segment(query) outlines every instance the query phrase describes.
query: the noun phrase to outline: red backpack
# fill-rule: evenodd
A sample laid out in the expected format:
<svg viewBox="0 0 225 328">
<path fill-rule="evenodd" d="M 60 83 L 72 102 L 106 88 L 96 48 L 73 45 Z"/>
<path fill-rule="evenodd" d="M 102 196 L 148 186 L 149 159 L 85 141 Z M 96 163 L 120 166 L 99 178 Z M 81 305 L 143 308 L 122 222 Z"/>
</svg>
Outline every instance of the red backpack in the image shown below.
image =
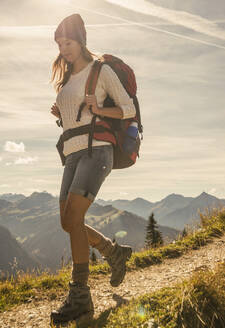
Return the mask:
<svg viewBox="0 0 225 328">
<path fill-rule="evenodd" d="M 85 94 L 94 94 L 102 65 L 108 64 L 117 75 L 120 81 L 129 95 L 133 100 L 136 110 L 136 117 L 125 119 L 115 119 L 101 116 L 94 114 L 90 124 L 79 127 L 66 130 L 60 137 L 56 146 L 61 158 L 62 165 L 65 165 L 65 157 L 63 153 L 63 142 L 77 135 L 85 134 L 89 134 L 88 143 L 88 152 L 90 157 L 92 154 L 92 142 L 93 138 L 97 140 L 107 141 L 112 143 L 114 151 L 114 160 L 113 169 L 117 169 L 129 167 L 135 163 L 138 155 L 139 158 L 140 141 L 143 137 L 140 139 L 139 133 L 143 134 L 143 126 L 141 125 L 141 121 L 139 105 L 136 93 L 137 89 L 135 76 L 133 70 L 119 58 L 114 56 L 105 54 L 99 60 L 95 60 L 86 83 Z M 112 107 L 116 106 L 112 98 L 108 94 L 103 104 L 103 107 Z M 76 120 L 79 121 L 81 117 L 83 108 L 87 105 L 84 101 L 80 106 Z M 130 134 L 130 131 L 135 124 L 137 126 L 136 130 L 137 130 L 135 137 Z M 63 121 L 60 119 L 56 121 L 59 126 L 63 126 Z M 101 120 L 96 122 L 97 117 Z"/>
</svg>

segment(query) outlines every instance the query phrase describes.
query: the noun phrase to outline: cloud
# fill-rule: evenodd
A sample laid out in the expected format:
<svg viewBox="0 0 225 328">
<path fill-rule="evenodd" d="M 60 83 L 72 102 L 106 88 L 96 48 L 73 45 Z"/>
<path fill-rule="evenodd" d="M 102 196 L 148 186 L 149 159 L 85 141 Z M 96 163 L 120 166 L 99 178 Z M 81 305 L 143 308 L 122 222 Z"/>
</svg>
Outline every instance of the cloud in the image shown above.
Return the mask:
<svg viewBox="0 0 225 328">
<path fill-rule="evenodd" d="M 122 196 L 127 196 L 128 194 L 128 192 L 119 192 L 119 195 Z"/>
<path fill-rule="evenodd" d="M 1 36 L 6 37 L 10 36 L 11 37 L 15 38 L 19 36 L 37 38 L 49 38 L 57 27 L 56 25 L 32 25 L 30 26 L 0 26 L 0 32 Z"/>
<path fill-rule="evenodd" d="M 13 164 L 14 163 L 10 162 L 6 162 L 6 164 L 4 165 L 9 166 Z"/>
<path fill-rule="evenodd" d="M 161 19 L 164 19 L 177 25 L 180 25 L 198 32 L 220 39 L 225 40 L 225 33 L 223 29 L 218 28 L 217 24 L 199 16 L 188 13 L 183 11 L 179 11 L 173 10 L 158 6 L 144 0 L 105 0 L 108 2 L 140 13 L 157 17 Z"/>
<path fill-rule="evenodd" d="M 222 49 L 225 49 L 225 46 L 221 45 L 215 43 L 202 40 L 198 38 L 187 36 L 181 33 L 177 33 L 162 29 L 157 27 L 151 26 L 153 24 L 149 24 L 131 21 L 118 16 L 112 16 L 112 15 L 101 12 L 95 10 L 91 10 L 86 8 L 82 8 L 78 8 L 81 9 L 90 13 L 114 19 L 128 23 L 130 23 L 130 25 L 134 25 L 138 27 L 144 27 L 145 29 L 149 29 L 158 32 L 164 33 L 168 35 L 174 36 L 179 38 L 184 39 L 211 46 Z M 224 31 L 219 29 L 220 32 L 221 30 L 223 35 L 221 39 L 225 39 L 225 35 Z M 218 32 L 217 32 L 212 36 L 217 37 L 218 37 Z M 182 25 L 184 24 L 178 24 L 180 25 L 187 27 L 188 26 Z M 174 23 L 172 24 L 177 24 L 179 23 L 172 22 Z M 121 6 L 125 6 L 122 4 L 121 2 Z M 131 8 L 126 7 L 126 8 L 131 9 Z M 191 14 L 186 14 L 189 15 Z"/>
<path fill-rule="evenodd" d="M 14 164 L 18 165 L 23 164 L 27 164 L 32 163 L 38 161 L 38 157 L 36 155 L 35 157 L 31 158 L 33 157 L 19 158 L 14 161 Z"/>
<path fill-rule="evenodd" d="M 37 192 L 42 192 L 40 189 L 36 188 L 26 188 L 25 190 L 30 193 Z"/>
<path fill-rule="evenodd" d="M 11 186 L 8 184 L 2 184 L 1 183 L 0 188 L 4 188 L 9 187 Z"/>
<path fill-rule="evenodd" d="M 2 156 L 1 158 L 0 156 L 0 163 L 3 159 Z"/>
<path fill-rule="evenodd" d="M 213 188 L 209 190 L 208 193 L 211 194 L 215 194 L 217 191 L 217 189 L 215 188 Z"/>
<path fill-rule="evenodd" d="M 14 116 L 14 113 L 4 112 L 5 111 L 0 111 L 0 117 L 3 118 L 10 118 Z"/>
<path fill-rule="evenodd" d="M 14 142 L 10 141 L 6 141 L 5 145 L 4 146 L 4 150 L 8 152 L 25 152 L 25 146 L 23 142 L 21 142 L 18 144 Z"/>
</svg>

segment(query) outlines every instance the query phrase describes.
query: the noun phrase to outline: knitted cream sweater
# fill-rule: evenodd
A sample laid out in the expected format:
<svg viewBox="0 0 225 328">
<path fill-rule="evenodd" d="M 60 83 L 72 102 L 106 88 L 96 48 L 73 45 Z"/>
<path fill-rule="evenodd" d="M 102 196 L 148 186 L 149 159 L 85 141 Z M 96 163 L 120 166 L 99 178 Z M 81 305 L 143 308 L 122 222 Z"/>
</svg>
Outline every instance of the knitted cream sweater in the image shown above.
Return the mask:
<svg viewBox="0 0 225 328">
<path fill-rule="evenodd" d="M 63 131 L 83 125 L 90 124 L 93 116 L 90 111 L 84 108 L 82 112 L 81 120 L 77 122 L 76 119 L 80 104 L 81 104 L 85 96 L 85 86 L 87 78 L 94 61 L 92 61 L 82 70 L 74 75 L 71 75 L 69 80 L 60 90 L 56 98 L 56 104 L 59 108 L 63 123 Z M 136 113 L 132 98 L 127 93 L 116 74 L 108 65 L 103 65 L 99 75 L 95 93 L 98 105 L 101 108 L 108 93 L 112 99 L 114 99 L 115 104 L 121 108 L 123 112 L 123 119 L 127 118 L 134 117 Z M 64 148 L 63 152 L 65 156 L 73 152 L 76 152 L 82 149 L 88 148 L 88 134 L 76 136 L 64 142 Z M 110 143 L 103 141 L 98 141 L 94 139 L 93 140 L 92 146 L 106 145 Z M 95 121 L 99 121 L 98 117 Z"/>
</svg>

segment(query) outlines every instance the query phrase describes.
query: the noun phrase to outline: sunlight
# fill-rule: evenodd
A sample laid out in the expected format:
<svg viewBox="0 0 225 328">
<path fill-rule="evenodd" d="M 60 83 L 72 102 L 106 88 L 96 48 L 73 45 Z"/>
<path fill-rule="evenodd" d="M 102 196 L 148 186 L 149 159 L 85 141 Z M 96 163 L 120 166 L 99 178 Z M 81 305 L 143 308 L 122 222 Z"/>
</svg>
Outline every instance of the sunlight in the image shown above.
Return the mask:
<svg viewBox="0 0 225 328">
<path fill-rule="evenodd" d="M 145 310 L 144 306 L 140 305 L 137 312 L 138 316 L 139 316 L 143 319 L 144 319 L 146 314 L 146 310 Z"/>
<path fill-rule="evenodd" d="M 124 238 L 127 234 L 127 232 L 125 231 L 121 231 L 123 230 L 119 231 L 115 234 L 115 237 L 120 238 Z"/>
</svg>

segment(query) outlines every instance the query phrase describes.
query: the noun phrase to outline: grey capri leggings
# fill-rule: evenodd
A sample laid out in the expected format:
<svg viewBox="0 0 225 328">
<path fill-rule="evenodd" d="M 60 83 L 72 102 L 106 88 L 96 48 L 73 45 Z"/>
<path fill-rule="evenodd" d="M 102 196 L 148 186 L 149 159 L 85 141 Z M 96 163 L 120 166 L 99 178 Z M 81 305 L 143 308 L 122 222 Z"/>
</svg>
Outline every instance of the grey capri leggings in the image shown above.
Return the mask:
<svg viewBox="0 0 225 328">
<path fill-rule="evenodd" d="M 81 150 L 70 154 L 66 156 L 65 165 L 62 180 L 60 193 L 59 200 L 61 201 L 66 200 L 69 191 L 86 197 L 93 202 L 102 184 L 107 176 L 111 172 L 113 165 L 113 146 L 111 145 L 96 146 L 92 148 L 92 157 L 88 157 L 88 149 Z"/>
</svg>

